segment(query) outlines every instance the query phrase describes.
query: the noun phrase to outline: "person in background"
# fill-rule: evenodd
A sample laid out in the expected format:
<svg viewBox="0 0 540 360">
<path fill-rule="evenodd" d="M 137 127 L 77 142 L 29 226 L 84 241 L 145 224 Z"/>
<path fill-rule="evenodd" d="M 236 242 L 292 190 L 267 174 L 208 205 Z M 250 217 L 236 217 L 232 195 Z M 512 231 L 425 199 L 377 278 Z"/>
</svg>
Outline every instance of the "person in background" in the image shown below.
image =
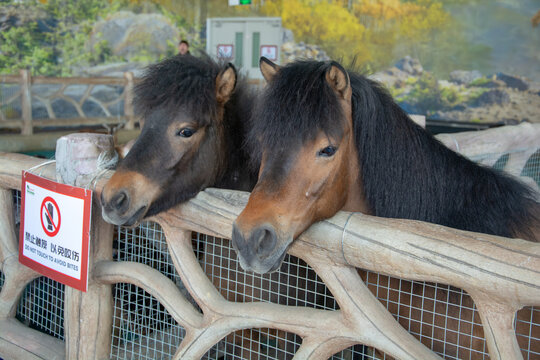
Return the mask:
<svg viewBox="0 0 540 360">
<path fill-rule="evenodd" d="M 180 55 L 185 55 L 190 54 L 189 49 L 189 43 L 185 40 L 181 40 L 178 45 L 178 50 Z"/>
</svg>

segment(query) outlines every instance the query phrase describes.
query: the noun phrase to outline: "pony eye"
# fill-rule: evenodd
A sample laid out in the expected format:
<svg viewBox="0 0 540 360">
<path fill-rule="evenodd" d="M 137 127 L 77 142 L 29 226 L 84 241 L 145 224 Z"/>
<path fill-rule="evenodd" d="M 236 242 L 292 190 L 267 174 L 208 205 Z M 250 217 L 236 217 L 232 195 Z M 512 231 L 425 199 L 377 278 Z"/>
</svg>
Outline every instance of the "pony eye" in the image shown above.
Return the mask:
<svg viewBox="0 0 540 360">
<path fill-rule="evenodd" d="M 334 146 L 327 146 L 319 151 L 317 154 L 318 156 L 323 157 L 330 157 L 334 155 L 337 150 L 338 149 Z"/>
<path fill-rule="evenodd" d="M 179 136 L 186 138 L 188 138 L 192 136 L 195 132 L 195 130 L 188 128 L 184 128 L 178 131 L 177 131 L 176 135 Z"/>
</svg>

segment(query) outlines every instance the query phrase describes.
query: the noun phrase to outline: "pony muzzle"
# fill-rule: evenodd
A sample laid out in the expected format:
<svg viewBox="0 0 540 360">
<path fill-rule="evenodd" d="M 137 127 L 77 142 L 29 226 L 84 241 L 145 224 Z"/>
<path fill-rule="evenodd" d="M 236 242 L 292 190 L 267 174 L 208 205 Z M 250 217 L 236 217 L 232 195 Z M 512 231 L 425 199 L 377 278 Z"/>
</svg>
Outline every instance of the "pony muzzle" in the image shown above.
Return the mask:
<svg viewBox="0 0 540 360">
<path fill-rule="evenodd" d="M 147 204 L 134 204 L 132 197 L 129 192 L 124 189 L 122 189 L 109 196 L 110 197 L 105 196 L 105 191 L 102 191 L 101 197 L 102 213 L 104 220 L 114 225 L 131 226 L 137 225 L 147 212 L 148 206 Z"/>
<path fill-rule="evenodd" d="M 286 243 L 292 243 L 292 238 L 291 241 L 280 242 L 275 230 L 272 226 L 268 225 L 260 226 L 252 230 L 249 234 L 245 236 L 240 229 L 236 222 L 233 225 L 232 239 L 231 237 L 233 247 L 237 253 L 241 267 L 247 271 L 251 271 L 262 274 L 276 271 L 280 266 L 286 253 L 288 246 Z M 285 247 L 279 245 L 285 243 Z"/>
<path fill-rule="evenodd" d="M 138 172 L 117 170 L 115 174 L 109 180 L 102 189 L 101 197 L 102 215 L 105 221 L 115 225 L 130 226 L 135 226 L 144 218 L 159 192 L 159 186 Z"/>
</svg>

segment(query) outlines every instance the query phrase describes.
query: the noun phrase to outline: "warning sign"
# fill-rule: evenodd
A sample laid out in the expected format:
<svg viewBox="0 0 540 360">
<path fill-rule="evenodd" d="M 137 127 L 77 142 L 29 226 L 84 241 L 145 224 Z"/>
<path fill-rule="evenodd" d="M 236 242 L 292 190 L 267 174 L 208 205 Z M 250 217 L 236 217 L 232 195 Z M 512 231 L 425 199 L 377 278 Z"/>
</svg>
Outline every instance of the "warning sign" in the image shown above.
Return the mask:
<svg viewBox="0 0 540 360">
<path fill-rule="evenodd" d="M 262 45 L 260 48 L 260 55 L 265 57 L 272 61 L 277 61 L 278 50 L 276 45 Z"/>
<path fill-rule="evenodd" d="M 88 261 L 88 247 L 92 191 L 55 182 L 23 171 L 22 181 L 21 222 L 19 248 L 19 262 L 59 282 L 83 291 L 87 291 Z"/>
<path fill-rule="evenodd" d="M 233 57 L 233 45 L 229 44 L 221 44 L 217 45 L 217 57 L 220 59 L 232 59 Z"/>
</svg>

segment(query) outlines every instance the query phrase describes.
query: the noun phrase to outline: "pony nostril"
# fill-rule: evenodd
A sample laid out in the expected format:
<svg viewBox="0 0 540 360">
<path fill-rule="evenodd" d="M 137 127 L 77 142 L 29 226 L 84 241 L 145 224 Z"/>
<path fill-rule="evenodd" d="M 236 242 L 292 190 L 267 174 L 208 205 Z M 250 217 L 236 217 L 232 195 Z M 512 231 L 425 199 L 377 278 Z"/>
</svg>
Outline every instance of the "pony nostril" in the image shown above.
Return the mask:
<svg viewBox="0 0 540 360">
<path fill-rule="evenodd" d="M 259 258 L 264 258 L 271 254 L 275 248 L 277 240 L 276 234 L 275 234 L 274 230 L 270 228 L 271 229 L 260 229 L 254 234 L 254 238 L 256 246 L 256 251 Z"/>
<path fill-rule="evenodd" d="M 118 193 L 111 199 L 111 206 L 117 211 L 122 212 L 126 211 L 129 204 L 129 198 L 126 192 L 122 191 Z"/>
</svg>

